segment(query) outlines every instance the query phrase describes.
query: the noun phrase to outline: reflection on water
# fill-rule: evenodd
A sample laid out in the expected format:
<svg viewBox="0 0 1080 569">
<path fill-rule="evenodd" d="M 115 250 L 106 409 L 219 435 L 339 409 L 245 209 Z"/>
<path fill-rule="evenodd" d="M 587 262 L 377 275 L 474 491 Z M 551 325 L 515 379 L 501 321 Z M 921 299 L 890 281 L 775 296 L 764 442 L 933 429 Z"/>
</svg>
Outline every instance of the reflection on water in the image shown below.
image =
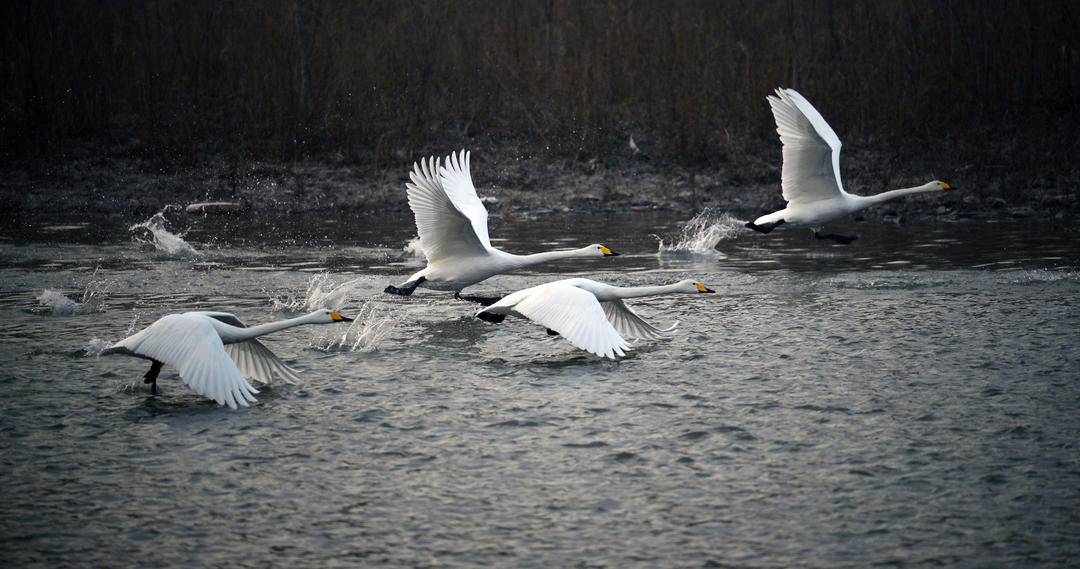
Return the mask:
<svg viewBox="0 0 1080 569">
<path fill-rule="evenodd" d="M 693 275 L 719 292 L 640 299 L 633 308 L 651 322 L 682 322 L 672 338 L 639 343 L 626 359 L 614 363 L 587 356 L 530 322 L 514 319 L 497 326 L 474 319 L 475 305 L 422 289 L 408 299 L 383 295 L 382 288 L 415 270 L 416 260 L 403 248 L 416 233 L 410 220 L 351 220 L 340 228 L 288 219 L 273 233 L 241 218 L 191 218 L 186 238 L 204 254 L 197 261 L 160 258 L 130 243 L 123 219 L 60 230 L 34 229 L 0 241 L 0 355 L 4 363 L 0 419 L 0 546 L 11 565 L 189 565 L 385 565 L 606 566 L 860 567 L 878 565 L 1065 566 L 1080 554 L 1074 521 L 1080 498 L 1076 441 L 1080 435 L 1077 334 L 1080 323 L 1080 261 L 1073 236 L 1019 224 L 953 223 L 928 226 L 863 223 L 840 229 L 861 237 L 847 248 L 813 240 L 808 231 L 781 228 L 769 235 L 742 233 L 715 245 L 720 255 L 658 255 L 654 235 L 676 235 L 685 222 L 652 215 L 615 219 L 573 217 L 519 222 L 492 220 L 492 232 L 509 251 L 608 242 L 625 256 L 558 263 L 492 279 L 476 287 L 476 293 L 499 294 L 574 274 L 622 285 L 660 284 Z M 348 328 L 291 329 L 265 338 L 269 348 L 302 372 L 303 384 L 262 388 L 257 407 L 233 413 L 193 395 L 167 367 L 152 398 L 141 382 L 145 361 L 95 356 L 101 348 L 169 312 L 225 309 L 252 323 L 281 318 L 329 303 L 358 319 Z M 32 311 L 42 290 L 80 290 L 89 279 L 111 283 L 100 312 L 55 319 Z"/>
</svg>

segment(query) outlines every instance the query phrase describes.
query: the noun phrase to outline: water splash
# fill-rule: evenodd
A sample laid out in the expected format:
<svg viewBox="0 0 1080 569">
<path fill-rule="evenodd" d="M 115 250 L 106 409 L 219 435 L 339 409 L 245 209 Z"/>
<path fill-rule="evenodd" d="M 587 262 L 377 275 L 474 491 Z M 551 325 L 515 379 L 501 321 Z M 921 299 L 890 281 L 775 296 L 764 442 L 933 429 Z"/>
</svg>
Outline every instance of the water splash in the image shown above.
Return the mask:
<svg viewBox="0 0 1080 569">
<path fill-rule="evenodd" d="M 420 237 L 414 237 L 406 244 L 403 250 L 408 255 L 414 258 L 423 260 L 426 259 L 426 255 L 421 246 Z"/>
<path fill-rule="evenodd" d="M 45 308 L 47 313 L 60 316 L 70 316 L 76 314 L 80 304 L 69 298 L 62 293 L 51 289 L 44 289 L 40 295 L 36 297 L 39 305 Z"/>
<path fill-rule="evenodd" d="M 179 206 L 167 206 L 162 211 L 155 214 L 147 220 L 129 227 L 130 232 L 149 232 L 150 239 L 135 238 L 137 242 L 148 244 L 154 247 L 157 252 L 173 258 L 190 259 L 198 257 L 202 254 L 180 236 L 167 230 L 164 214 L 171 209 Z"/>
<path fill-rule="evenodd" d="M 104 311 L 104 301 L 111 287 L 111 281 L 98 277 L 100 267 L 96 267 L 84 287 L 78 313 L 83 314 L 99 313 Z"/>
<path fill-rule="evenodd" d="M 1067 281 L 1073 281 L 1080 280 L 1080 272 L 1070 270 L 1048 269 L 1031 269 L 1013 272 L 1010 279 L 1010 284 L 1052 283 L 1064 280 Z"/>
<path fill-rule="evenodd" d="M 95 337 L 88 341 L 84 348 L 84 353 L 85 357 L 100 357 L 103 351 L 116 342 Z M 132 317 L 126 331 L 121 338 L 126 338 L 133 334 L 136 328 L 139 318 L 138 314 L 133 312 Z"/>
<path fill-rule="evenodd" d="M 670 239 L 670 244 L 658 236 L 658 253 L 721 254 L 714 249 L 720 241 L 733 239 L 745 230 L 745 221 L 740 220 L 728 213 L 707 208 L 695 216 L 684 225 L 679 232 Z"/>
<path fill-rule="evenodd" d="M 311 276 L 306 290 L 301 296 L 288 291 L 283 295 L 271 299 L 273 311 L 311 311 L 323 308 L 337 309 L 346 306 L 357 291 L 358 280 L 351 280 L 337 285 L 329 273 L 322 273 Z"/>
<path fill-rule="evenodd" d="M 88 341 L 84 348 L 85 357 L 99 357 L 105 349 L 112 345 L 113 342 L 95 337 Z"/>
<path fill-rule="evenodd" d="M 316 332 L 309 342 L 309 347 L 316 350 L 328 352 L 367 352 L 376 350 L 381 342 L 394 328 L 396 319 L 389 310 L 377 308 L 373 302 L 365 302 L 354 316 L 354 320 L 346 330 L 340 335 L 321 332 Z"/>
<path fill-rule="evenodd" d="M 87 282 L 78 301 L 74 300 L 57 290 L 45 289 L 36 298 L 40 307 L 44 308 L 43 313 L 60 316 L 66 316 L 99 313 L 104 311 L 104 301 L 109 289 L 110 283 L 106 280 L 97 278 L 98 269 L 96 269 Z"/>
</svg>

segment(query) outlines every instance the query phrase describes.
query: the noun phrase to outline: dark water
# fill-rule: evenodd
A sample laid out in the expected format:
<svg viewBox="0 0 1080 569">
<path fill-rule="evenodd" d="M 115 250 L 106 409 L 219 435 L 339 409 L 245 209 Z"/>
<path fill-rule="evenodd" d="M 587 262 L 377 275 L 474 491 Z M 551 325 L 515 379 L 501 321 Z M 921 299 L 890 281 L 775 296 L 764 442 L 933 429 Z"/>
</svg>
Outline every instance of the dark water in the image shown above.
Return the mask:
<svg viewBox="0 0 1080 569">
<path fill-rule="evenodd" d="M 615 219 L 543 215 L 531 220 L 492 220 L 492 233 L 514 252 L 600 241 L 624 252 L 621 258 L 555 265 L 482 283 L 477 292 L 506 292 L 573 273 L 619 284 L 658 284 L 693 275 L 719 294 L 642 299 L 632 305 L 654 323 L 682 322 L 676 338 L 642 343 L 622 362 L 598 361 L 523 320 L 495 326 L 471 318 L 474 307 L 424 290 L 408 300 L 379 294 L 419 264 L 401 249 L 413 234 L 408 220 L 281 218 L 250 224 L 232 218 L 174 219 L 202 256 L 180 260 L 133 243 L 125 227 L 138 220 L 36 220 L 5 229 L 0 238 L 0 472 L 0 558 L 9 566 L 361 566 L 1020 567 L 1069 565 L 1080 553 L 1080 253 L 1076 235 L 1024 225 L 971 222 L 932 225 L 851 224 L 861 239 L 848 248 L 815 242 L 805 232 L 779 230 L 768 237 L 743 233 L 720 243 L 715 254 L 659 254 L 652 233 L 673 237 L 678 221 L 654 215 Z M 157 397 L 150 397 L 139 380 L 146 367 L 139 360 L 86 353 L 165 313 L 196 309 L 229 309 L 251 323 L 281 318 L 318 304 L 331 285 L 351 280 L 329 300 L 359 318 L 354 329 L 309 326 L 269 337 L 268 345 L 304 371 L 305 384 L 264 389 L 257 407 L 234 412 L 192 395 L 167 368 Z M 91 313 L 52 316 L 34 298 L 45 288 L 77 297 L 88 283 L 99 292 Z"/>
</svg>

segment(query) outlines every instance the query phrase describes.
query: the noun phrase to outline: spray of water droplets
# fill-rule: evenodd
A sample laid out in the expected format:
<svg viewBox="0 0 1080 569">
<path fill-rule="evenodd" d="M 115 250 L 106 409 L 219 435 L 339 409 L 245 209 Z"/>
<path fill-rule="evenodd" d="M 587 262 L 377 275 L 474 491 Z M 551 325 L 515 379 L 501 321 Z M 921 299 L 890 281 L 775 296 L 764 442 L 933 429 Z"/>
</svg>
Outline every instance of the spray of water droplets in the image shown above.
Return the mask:
<svg viewBox="0 0 1080 569">
<path fill-rule="evenodd" d="M 339 309 L 347 305 L 356 292 L 358 281 L 352 280 L 337 284 L 329 273 L 322 273 L 311 276 L 307 288 L 302 294 L 287 292 L 271 299 L 272 309 L 276 311 L 311 311 L 324 308 Z"/>
<path fill-rule="evenodd" d="M 715 248 L 720 241 L 733 239 L 745 231 L 744 226 L 745 222 L 740 220 L 728 213 L 708 208 L 699 213 L 685 224 L 677 234 L 667 239 L 658 237 L 658 253 L 717 254 Z"/>
<path fill-rule="evenodd" d="M 404 246 L 404 251 L 408 256 L 422 260 L 427 258 L 421 246 L 420 237 L 414 237 Z"/>
<path fill-rule="evenodd" d="M 42 313 L 59 316 L 66 316 L 99 313 L 104 311 L 104 302 L 110 287 L 110 283 L 97 277 L 99 270 L 95 269 L 89 280 L 85 284 L 79 300 L 73 300 L 58 290 L 45 289 L 35 298 L 42 309 Z"/>
<path fill-rule="evenodd" d="M 98 357 L 109 347 L 115 342 L 96 337 L 90 339 L 84 347 L 84 353 L 86 357 Z M 125 338 L 133 334 L 138 323 L 139 317 L 137 313 L 133 313 L 132 318 L 125 332 L 122 337 Z"/>
<path fill-rule="evenodd" d="M 326 332 L 326 327 L 320 327 L 319 331 L 315 332 L 309 342 L 309 347 L 316 350 L 328 352 L 352 352 L 359 351 L 364 352 L 376 350 L 383 339 L 387 337 L 394 328 L 396 320 L 390 310 L 383 306 L 381 307 L 372 302 L 365 302 L 356 313 L 353 321 L 344 333 Z"/>
<path fill-rule="evenodd" d="M 198 258 L 202 254 L 179 235 L 168 231 L 164 214 L 171 209 L 179 208 L 176 206 L 167 206 L 162 211 L 155 214 L 147 220 L 129 227 L 129 231 L 144 235 L 149 232 L 149 238 L 141 237 L 136 237 L 137 242 L 150 245 L 160 254 L 171 258 L 190 259 Z"/>
</svg>

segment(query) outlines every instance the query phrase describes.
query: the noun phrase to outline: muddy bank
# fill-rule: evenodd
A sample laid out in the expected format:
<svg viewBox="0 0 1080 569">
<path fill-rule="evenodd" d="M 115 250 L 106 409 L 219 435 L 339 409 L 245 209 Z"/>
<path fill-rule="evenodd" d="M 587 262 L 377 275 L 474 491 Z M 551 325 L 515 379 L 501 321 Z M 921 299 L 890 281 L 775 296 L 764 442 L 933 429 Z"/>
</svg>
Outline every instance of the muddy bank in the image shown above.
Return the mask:
<svg viewBox="0 0 1080 569">
<path fill-rule="evenodd" d="M 0 173 L 0 204 L 9 220 L 51 213 L 77 213 L 146 216 L 169 204 L 184 205 L 204 201 L 237 201 L 246 209 L 285 212 L 327 211 L 342 214 L 408 214 L 404 187 L 412 163 L 406 155 L 394 164 L 361 165 L 336 157 L 291 163 L 207 159 L 197 163 L 175 164 L 129 156 L 85 154 L 61 160 L 9 162 Z M 657 211 L 688 216 L 709 206 L 748 217 L 781 208 L 779 146 L 762 144 L 705 167 L 678 166 L 626 149 L 605 157 L 562 158 L 530 153 L 517 148 L 474 147 L 472 170 L 479 193 L 493 215 L 510 217 L 551 212 L 614 214 L 629 211 Z M 868 220 L 885 215 L 909 219 L 1011 219 L 1038 218 L 1040 222 L 1071 223 L 1080 214 L 1080 179 L 1075 175 L 1022 176 L 999 168 L 988 170 L 969 163 L 948 164 L 941 156 L 929 155 L 915 160 L 857 151 L 846 152 L 842 170 L 849 191 L 865 194 L 920 184 L 937 177 L 961 187 L 960 191 L 916 196 L 867 212 Z"/>
</svg>

